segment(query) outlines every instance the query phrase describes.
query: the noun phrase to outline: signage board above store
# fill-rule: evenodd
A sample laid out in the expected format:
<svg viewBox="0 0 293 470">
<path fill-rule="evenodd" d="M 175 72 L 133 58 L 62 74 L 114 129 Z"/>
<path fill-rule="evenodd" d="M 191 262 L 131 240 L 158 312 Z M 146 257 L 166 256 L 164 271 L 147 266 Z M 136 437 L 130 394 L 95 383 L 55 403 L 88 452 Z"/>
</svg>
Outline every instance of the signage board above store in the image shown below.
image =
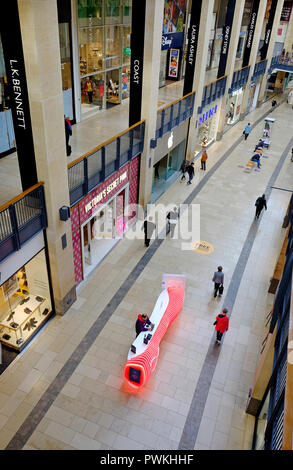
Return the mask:
<svg viewBox="0 0 293 470">
<path fill-rule="evenodd" d="M 206 112 L 200 116 L 198 123 L 199 127 L 202 124 L 207 120 L 217 113 L 218 107 L 218 105 L 215 105 Z"/>
<path fill-rule="evenodd" d="M 161 50 L 164 50 L 172 48 L 181 48 L 183 43 L 183 32 L 178 32 L 174 33 L 162 34 L 162 39 Z"/>
</svg>

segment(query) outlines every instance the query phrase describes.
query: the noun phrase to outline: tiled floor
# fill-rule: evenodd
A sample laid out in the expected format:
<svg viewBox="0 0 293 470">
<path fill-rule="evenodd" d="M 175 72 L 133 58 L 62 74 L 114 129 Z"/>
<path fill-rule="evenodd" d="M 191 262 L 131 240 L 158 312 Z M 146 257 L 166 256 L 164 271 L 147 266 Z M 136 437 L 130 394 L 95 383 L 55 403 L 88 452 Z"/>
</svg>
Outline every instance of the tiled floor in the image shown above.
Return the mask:
<svg viewBox="0 0 293 470">
<path fill-rule="evenodd" d="M 195 449 L 249 449 L 251 445 L 254 421 L 245 411 L 248 392 L 252 385 L 264 331 L 265 318 L 272 305 L 273 296 L 266 291 L 286 232 L 281 227 L 290 196 L 289 192 L 269 188 L 273 180 L 275 187 L 292 189 L 293 166 L 284 152 L 292 136 L 291 117 L 292 111 L 285 102 L 274 111 L 276 122 L 272 144 L 259 172 L 246 173 L 242 167 L 249 160 L 249 153 L 261 134 L 262 122 L 255 127 L 246 142 L 242 137 L 243 122 L 236 125 L 208 150 L 207 173 L 202 173 L 196 161 L 196 175 L 191 186 L 176 181 L 157 202 L 178 204 L 188 201 L 201 205 L 201 239 L 210 242 L 215 252 L 205 256 L 194 252 L 181 250 L 181 242 L 176 240 L 153 241 L 147 252 L 141 240 L 119 242 L 109 255 L 79 288 L 77 301 L 64 316 L 53 318 L 33 342 L 0 377 L 0 448 L 23 449 L 176 449 L 193 440 Z M 134 325 L 138 312 L 150 313 L 161 290 L 161 279 L 164 272 L 187 274 L 186 295 L 183 310 L 167 332 L 160 346 L 160 355 L 156 370 L 144 388 L 135 393 L 128 388 L 122 377 L 123 368 L 134 333 Z M 225 304 L 229 305 L 230 327 L 221 346 L 214 351 L 214 369 L 207 386 L 205 398 L 192 422 L 192 414 L 195 394 L 205 372 L 214 339 L 213 320 Z M 222 299 L 213 299 L 212 273 L 219 264 L 224 265 L 225 291 Z M 267 210 L 258 222 L 254 222 L 254 200 L 267 189 L 271 191 Z M 250 122 L 254 122 L 269 109 L 269 102 L 249 116 Z"/>
</svg>

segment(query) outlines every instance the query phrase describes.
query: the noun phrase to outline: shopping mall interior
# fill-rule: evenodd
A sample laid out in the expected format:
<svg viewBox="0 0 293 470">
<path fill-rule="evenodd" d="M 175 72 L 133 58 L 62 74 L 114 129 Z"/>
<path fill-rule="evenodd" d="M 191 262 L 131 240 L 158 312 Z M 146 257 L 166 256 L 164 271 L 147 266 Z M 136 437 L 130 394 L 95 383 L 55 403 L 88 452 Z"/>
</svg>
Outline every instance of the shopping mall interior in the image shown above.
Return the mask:
<svg viewBox="0 0 293 470">
<path fill-rule="evenodd" d="M 10 0 L 0 20 L 0 450 L 155 451 L 288 451 L 293 449 L 293 301 L 292 290 L 293 242 L 293 0 Z"/>
</svg>

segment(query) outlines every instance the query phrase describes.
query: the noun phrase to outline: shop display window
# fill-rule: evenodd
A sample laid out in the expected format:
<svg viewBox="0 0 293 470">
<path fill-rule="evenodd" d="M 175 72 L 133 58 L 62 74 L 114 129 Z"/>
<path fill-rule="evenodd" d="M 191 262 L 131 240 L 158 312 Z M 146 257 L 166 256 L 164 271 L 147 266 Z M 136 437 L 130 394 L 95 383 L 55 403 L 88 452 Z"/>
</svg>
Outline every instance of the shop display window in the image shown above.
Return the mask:
<svg viewBox="0 0 293 470">
<path fill-rule="evenodd" d="M 130 63 L 130 48 L 131 32 L 131 28 L 128 26 L 123 26 L 122 29 L 122 61 L 123 65 L 131 64 Z"/>
<path fill-rule="evenodd" d="M 120 30 L 120 26 L 106 26 L 105 29 L 105 68 L 107 69 L 119 66 L 121 63 L 121 51 Z"/>
<path fill-rule="evenodd" d="M 63 92 L 64 110 L 64 115 L 70 119 L 73 119 L 73 108 L 72 103 L 73 99 L 72 90 L 72 76 L 71 57 L 71 53 L 70 32 L 69 23 L 59 23 L 59 33 L 60 51 L 61 63 L 62 85 Z"/>
<path fill-rule="evenodd" d="M 82 109 L 85 113 L 89 108 L 91 108 L 95 106 L 99 109 L 105 109 L 105 73 L 100 73 L 81 79 L 81 97 Z"/>
<path fill-rule="evenodd" d="M 267 420 L 269 405 L 270 397 L 270 393 L 269 391 L 266 398 L 256 419 L 256 423 L 255 426 L 256 428 L 255 433 L 254 450 L 264 450 L 265 437 L 265 433 L 267 424 Z"/>
<path fill-rule="evenodd" d="M 97 26 L 103 24 L 103 0 L 97 0 L 89 2 L 88 0 L 78 0 L 78 19 L 79 27 Z"/>
<path fill-rule="evenodd" d="M 132 0 L 124 0 L 123 5 L 123 24 L 130 24 L 131 22 L 131 16 L 132 4 Z"/>
<path fill-rule="evenodd" d="M 95 27 L 93 28 L 80 28 L 79 31 L 80 60 L 80 75 L 84 76 L 91 73 L 103 70 L 104 69 L 103 58 L 103 40 L 104 34 L 103 27 Z"/>
<path fill-rule="evenodd" d="M 111 105 L 112 104 L 119 104 L 121 101 L 119 90 L 120 90 L 120 78 L 121 74 L 119 69 L 117 69 L 106 72 L 106 77 L 107 91 L 106 98 L 107 104 Z"/>
<path fill-rule="evenodd" d="M 121 22 L 122 5 L 122 1 L 120 0 L 105 0 L 105 24 L 120 24 Z"/>
<path fill-rule="evenodd" d="M 46 320 L 49 316 L 52 310 L 46 261 L 44 249 L 20 269 L 0 286 L 0 341 L 5 345 L 14 349 L 20 350 Z"/>
<path fill-rule="evenodd" d="M 103 0 L 94 2 L 88 2 L 84 0 L 78 0 L 78 31 L 80 58 L 81 96 L 81 109 L 84 114 L 93 109 L 104 109 L 116 104 L 120 104 L 121 100 L 129 97 L 130 59 L 131 20 L 132 0 Z M 86 6 L 90 3 L 93 6 Z"/>
<path fill-rule="evenodd" d="M 122 93 L 122 99 L 124 99 L 129 98 L 130 92 L 130 66 L 128 67 L 123 67 L 122 70 L 122 87 L 121 85 Z"/>
</svg>

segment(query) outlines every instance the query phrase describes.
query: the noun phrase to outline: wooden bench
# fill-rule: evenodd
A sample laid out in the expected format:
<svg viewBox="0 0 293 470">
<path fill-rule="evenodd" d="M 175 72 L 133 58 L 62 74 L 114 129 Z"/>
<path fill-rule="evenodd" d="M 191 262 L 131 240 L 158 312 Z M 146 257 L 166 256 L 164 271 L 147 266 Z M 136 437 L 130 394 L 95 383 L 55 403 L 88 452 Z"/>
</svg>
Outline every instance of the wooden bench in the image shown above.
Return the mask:
<svg viewBox="0 0 293 470">
<path fill-rule="evenodd" d="M 246 167 L 245 170 L 247 172 L 251 172 L 255 165 L 257 166 L 257 162 L 249 160 L 249 162 L 244 166 Z"/>
</svg>

